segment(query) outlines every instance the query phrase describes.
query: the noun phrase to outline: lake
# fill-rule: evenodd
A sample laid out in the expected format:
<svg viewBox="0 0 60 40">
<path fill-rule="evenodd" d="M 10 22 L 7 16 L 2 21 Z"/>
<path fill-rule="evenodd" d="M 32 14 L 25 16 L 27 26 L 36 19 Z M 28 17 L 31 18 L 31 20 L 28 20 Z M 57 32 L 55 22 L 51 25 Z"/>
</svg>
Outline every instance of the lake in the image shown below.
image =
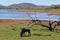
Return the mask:
<svg viewBox="0 0 60 40">
<path fill-rule="evenodd" d="M 50 13 L 40 12 L 18 12 L 6 10 L 0 10 L 0 19 L 6 19 L 19 20 L 37 20 L 35 19 L 40 20 L 49 20 L 58 21 L 58 20 L 60 17 L 60 16 L 55 15 L 49 16 L 47 15 Z"/>
</svg>

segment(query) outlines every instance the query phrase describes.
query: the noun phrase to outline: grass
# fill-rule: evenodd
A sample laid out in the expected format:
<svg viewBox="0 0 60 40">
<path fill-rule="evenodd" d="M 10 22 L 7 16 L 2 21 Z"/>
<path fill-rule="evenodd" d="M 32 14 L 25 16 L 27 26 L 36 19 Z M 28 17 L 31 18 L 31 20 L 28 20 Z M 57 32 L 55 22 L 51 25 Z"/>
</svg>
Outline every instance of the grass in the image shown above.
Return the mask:
<svg viewBox="0 0 60 40">
<path fill-rule="evenodd" d="M 33 34 L 29 37 L 20 37 L 20 34 L 19 36 L 22 26 L 18 25 L 14 25 L 13 27 L 9 26 L 5 27 L 4 25 L 4 27 L 0 27 L 0 40 L 60 40 L 60 31 L 59 33 L 53 32 L 48 31 L 50 30 L 45 30 L 47 29 L 40 26 L 38 26 L 34 25 L 36 26 L 31 26 L 30 30 L 31 28 L 31 34 Z M 28 26 L 23 26 L 26 28 Z M 12 30 L 14 28 L 17 30 Z"/>
</svg>

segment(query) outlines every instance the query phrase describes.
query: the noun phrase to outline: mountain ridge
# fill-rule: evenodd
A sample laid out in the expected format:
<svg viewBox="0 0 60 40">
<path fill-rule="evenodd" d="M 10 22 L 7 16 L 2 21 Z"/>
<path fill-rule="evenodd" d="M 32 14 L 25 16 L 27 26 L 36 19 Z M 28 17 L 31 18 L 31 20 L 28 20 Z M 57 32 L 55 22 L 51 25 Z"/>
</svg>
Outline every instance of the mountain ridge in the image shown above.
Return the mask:
<svg viewBox="0 0 60 40">
<path fill-rule="evenodd" d="M 47 8 L 51 6 L 41 5 L 36 5 L 32 3 L 20 3 L 18 4 L 12 4 L 8 6 L 0 5 L 0 8 L 15 8 L 26 9 L 30 9 L 28 8 L 34 9 L 45 8 Z M 60 6 L 60 5 L 50 5 L 53 6 Z"/>
</svg>

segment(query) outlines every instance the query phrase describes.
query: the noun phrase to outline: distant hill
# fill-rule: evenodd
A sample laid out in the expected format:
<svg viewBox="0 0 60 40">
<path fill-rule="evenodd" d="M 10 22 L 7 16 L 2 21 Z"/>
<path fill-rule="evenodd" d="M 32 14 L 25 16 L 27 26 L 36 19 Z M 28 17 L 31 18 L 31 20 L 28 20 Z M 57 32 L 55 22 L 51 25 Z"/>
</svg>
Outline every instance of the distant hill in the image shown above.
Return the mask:
<svg viewBox="0 0 60 40">
<path fill-rule="evenodd" d="M 22 7 L 23 8 L 29 8 L 27 7 L 32 8 L 36 7 L 36 5 L 29 3 L 22 3 L 18 4 L 13 4 L 8 7 L 18 8 Z"/>
<path fill-rule="evenodd" d="M 53 5 L 49 6 L 41 5 L 37 5 L 30 3 L 20 3 L 18 4 L 14 4 L 7 6 L 0 5 L 0 9 L 7 8 L 13 8 L 24 9 L 37 9 L 42 8 L 46 8 L 53 7 L 51 8 L 56 7 L 60 7 L 60 5 Z"/>
<path fill-rule="evenodd" d="M 4 8 L 8 8 L 6 6 L 0 5 L 0 9 Z"/>
<path fill-rule="evenodd" d="M 18 4 L 13 4 L 8 7 L 15 8 L 28 8 L 26 9 L 31 8 L 33 9 L 38 8 L 46 8 L 47 6 L 40 5 L 36 5 L 31 3 L 22 3 Z"/>
</svg>

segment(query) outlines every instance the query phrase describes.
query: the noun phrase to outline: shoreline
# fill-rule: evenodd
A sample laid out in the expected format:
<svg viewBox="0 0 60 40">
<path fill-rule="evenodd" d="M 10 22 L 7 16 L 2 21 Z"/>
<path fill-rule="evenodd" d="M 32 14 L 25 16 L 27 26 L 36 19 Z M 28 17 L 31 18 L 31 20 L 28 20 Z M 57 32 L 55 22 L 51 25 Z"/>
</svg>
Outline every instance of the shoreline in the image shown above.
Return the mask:
<svg viewBox="0 0 60 40">
<path fill-rule="evenodd" d="M 23 26 L 24 25 L 26 25 L 24 26 L 33 24 L 35 23 L 31 21 L 33 20 L 0 20 L 0 27 L 3 26 L 3 27 L 6 26 L 14 25 L 18 25 Z M 41 20 L 42 24 L 49 25 L 49 22 L 45 20 Z M 37 23 L 39 23 L 38 20 Z"/>
<path fill-rule="evenodd" d="M 51 16 L 49 15 L 55 15 L 60 16 L 60 12 L 57 12 L 53 11 L 55 12 L 49 11 L 45 12 L 47 11 L 43 11 L 33 10 L 20 10 L 12 9 L 9 11 L 21 12 L 43 12 L 50 13 L 47 15 Z"/>
</svg>

